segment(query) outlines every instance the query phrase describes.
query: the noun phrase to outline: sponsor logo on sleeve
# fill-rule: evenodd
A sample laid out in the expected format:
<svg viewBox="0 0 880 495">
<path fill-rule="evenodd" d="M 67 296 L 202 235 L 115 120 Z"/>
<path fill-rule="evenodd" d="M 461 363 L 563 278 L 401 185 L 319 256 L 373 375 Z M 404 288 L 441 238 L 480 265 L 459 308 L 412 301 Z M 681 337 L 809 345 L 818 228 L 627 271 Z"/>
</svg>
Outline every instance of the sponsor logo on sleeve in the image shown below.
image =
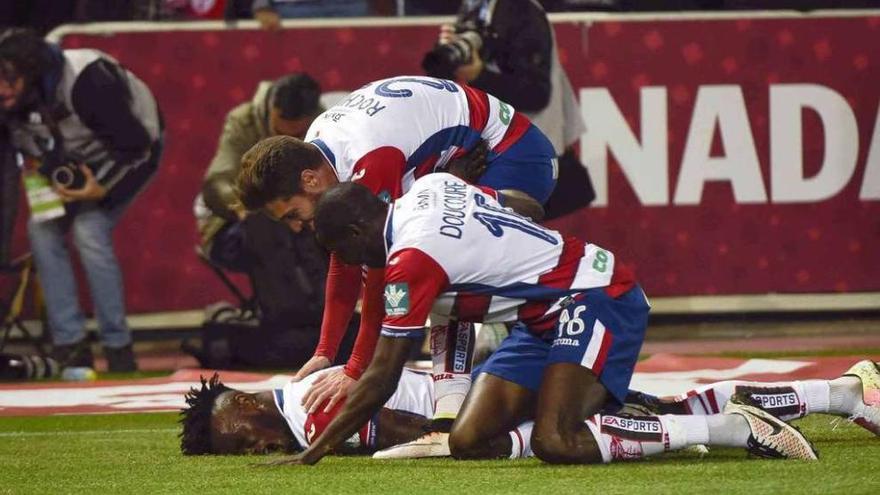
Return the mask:
<svg viewBox="0 0 880 495">
<path fill-rule="evenodd" d="M 311 444 L 315 438 L 316 430 L 315 425 L 313 422 L 309 422 L 306 426 L 306 439 L 309 444 Z"/>
<path fill-rule="evenodd" d="M 499 118 L 504 125 L 509 125 L 510 123 L 513 112 L 510 106 L 503 102 L 500 102 Z"/>
<path fill-rule="evenodd" d="M 385 307 L 385 312 L 387 316 L 402 316 L 408 314 L 410 303 L 408 283 L 391 283 L 386 285 L 384 293 Z"/>
</svg>

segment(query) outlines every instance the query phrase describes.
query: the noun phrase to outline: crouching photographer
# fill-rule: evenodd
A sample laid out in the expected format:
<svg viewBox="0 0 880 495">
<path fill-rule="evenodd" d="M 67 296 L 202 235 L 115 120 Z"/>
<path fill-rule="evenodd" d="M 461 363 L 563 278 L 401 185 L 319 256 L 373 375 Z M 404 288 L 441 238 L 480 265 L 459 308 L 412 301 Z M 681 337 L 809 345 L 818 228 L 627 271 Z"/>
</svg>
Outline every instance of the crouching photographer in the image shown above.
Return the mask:
<svg viewBox="0 0 880 495">
<path fill-rule="evenodd" d="M 161 151 L 162 124 L 157 104 L 147 85 L 113 59 L 100 51 L 87 49 L 64 50 L 27 30 L 13 28 L 0 32 L 0 126 L 4 127 L 13 153 L 2 167 L 16 167 L 21 171 L 32 212 L 27 226 L 32 252 L 43 288 L 53 346 L 52 357 L 63 366 L 93 367 L 93 357 L 85 333 L 85 317 L 79 305 L 77 286 L 65 238 L 69 232 L 84 268 L 110 371 L 130 371 L 136 368 L 125 312 L 123 281 L 113 245 L 112 232 L 123 213 L 156 172 Z"/>
<path fill-rule="evenodd" d="M 586 129 L 571 85 L 559 61 L 552 27 L 540 3 L 535 0 L 464 0 L 461 5 L 455 24 L 441 26 L 438 43 L 423 56 L 422 67 L 429 76 L 465 82 L 497 97 L 521 111 L 550 139 L 559 158 L 559 175 L 556 189 L 545 206 L 547 220 L 589 205 L 595 196 L 586 168 L 580 163 L 573 145 Z"/>
</svg>

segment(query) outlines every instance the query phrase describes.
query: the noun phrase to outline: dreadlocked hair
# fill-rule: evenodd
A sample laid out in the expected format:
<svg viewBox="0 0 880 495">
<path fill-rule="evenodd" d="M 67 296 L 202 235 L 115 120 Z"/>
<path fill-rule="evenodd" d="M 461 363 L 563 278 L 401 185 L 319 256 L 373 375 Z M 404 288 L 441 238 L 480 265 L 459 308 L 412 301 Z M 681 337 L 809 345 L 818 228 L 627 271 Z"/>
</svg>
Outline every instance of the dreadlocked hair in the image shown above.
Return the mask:
<svg viewBox="0 0 880 495">
<path fill-rule="evenodd" d="M 183 428 L 179 436 L 181 440 L 181 450 L 184 455 L 203 455 L 213 453 L 211 442 L 211 420 L 213 408 L 216 400 L 222 393 L 233 390 L 220 382 L 219 374 L 215 374 L 207 381 L 204 376 L 200 376 L 201 388 L 192 387 L 185 397 L 187 407 L 180 411 L 181 417 L 179 421 Z"/>
</svg>

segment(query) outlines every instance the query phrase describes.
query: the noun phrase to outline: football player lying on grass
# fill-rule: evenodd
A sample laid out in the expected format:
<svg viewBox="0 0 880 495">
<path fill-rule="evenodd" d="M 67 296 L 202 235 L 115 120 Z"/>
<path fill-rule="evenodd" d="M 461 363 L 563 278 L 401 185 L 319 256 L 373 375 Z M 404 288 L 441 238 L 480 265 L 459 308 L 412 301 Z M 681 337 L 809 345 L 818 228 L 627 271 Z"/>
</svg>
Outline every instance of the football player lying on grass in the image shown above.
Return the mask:
<svg viewBox="0 0 880 495">
<path fill-rule="evenodd" d="M 225 387 L 216 375 L 209 380 L 202 380 L 201 389 L 193 388 L 186 396 L 188 407 L 182 411 L 181 451 L 187 455 L 212 454 L 256 454 L 301 451 L 322 433 L 327 424 L 339 411 L 341 404 L 327 414 L 320 408 L 310 415 L 301 403 L 312 382 L 325 373 L 332 372 L 332 368 L 312 375 L 303 381 L 289 383 L 282 389 L 256 393 L 247 393 Z M 842 376 L 834 380 L 812 380 L 774 383 L 727 381 L 710 384 L 672 399 L 662 399 L 636 392 L 630 392 L 624 411 L 635 414 L 682 414 L 707 415 L 723 411 L 734 394 L 744 395 L 781 419 L 792 420 L 814 413 L 825 413 L 846 417 L 880 436 L 880 369 L 867 359 L 856 364 Z M 424 434 L 433 415 L 434 401 L 431 375 L 405 368 L 397 389 L 380 413 L 339 449 L 337 453 L 364 454 L 414 439 Z M 497 446 L 496 458 L 516 458 L 533 456 L 530 444 L 531 422 L 525 422 L 509 434 L 509 441 Z M 747 436 L 747 429 L 718 427 L 713 430 L 715 443 L 735 443 L 735 437 Z M 715 414 L 720 423 L 724 423 L 724 415 Z M 638 416 L 633 416 L 633 424 L 639 424 Z"/>
<path fill-rule="evenodd" d="M 323 405 L 310 414 L 303 404 L 303 399 L 315 380 L 328 373 L 338 372 L 342 366 L 328 368 L 309 375 L 301 381 L 287 383 L 283 388 L 254 393 L 248 393 L 226 387 L 216 373 L 209 381 L 202 377 L 200 389 L 192 388 L 186 396 L 187 407 L 181 411 L 181 451 L 186 455 L 215 454 L 263 454 L 275 452 L 298 452 L 305 448 L 322 433 L 326 426 L 342 407 L 344 400 L 325 413 Z M 396 391 L 381 410 L 341 447 L 336 452 L 347 454 L 364 454 L 423 436 L 433 414 L 434 396 L 431 374 L 408 369 L 403 374 Z"/>
</svg>

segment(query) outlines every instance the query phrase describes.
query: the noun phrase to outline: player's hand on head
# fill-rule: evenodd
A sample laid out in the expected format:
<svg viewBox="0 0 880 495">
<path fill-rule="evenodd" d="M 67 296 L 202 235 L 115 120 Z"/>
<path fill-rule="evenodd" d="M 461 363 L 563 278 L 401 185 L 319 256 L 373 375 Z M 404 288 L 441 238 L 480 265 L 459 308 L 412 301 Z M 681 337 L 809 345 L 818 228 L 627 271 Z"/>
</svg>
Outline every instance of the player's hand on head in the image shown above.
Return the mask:
<svg viewBox="0 0 880 495">
<path fill-rule="evenodd" d="M 474 148 L 463 155 L 450 161 L 447 168 L 448 172 L 456 176 L 469 183 L 476 183 L 485 172 L 488 165 L 487 160 L 489 149 L 489 145 L 487 141 L 481 139 Z"/>
<path fill-rule="evenodd" d="M 347 396 L 348 391 L 354 384 L 356 380 L 345 374 L 343 370 L 339 369 L 325 374 L 316 379 L 312 386 L 303 397 L 303 405 L 309 414 L 317 411 L 320 406 L 324 405 L 323 411 L 328 412 Z"/>
<path fill-rule="evenodd" d="M 330 360 L 323 356 L 315 355 L 306 362 L 294 376 L 290 381 L 296 382 L 300 381 L 311 374 L 315 372 L 328 367 L 332 364 Z"/>
</svg>

